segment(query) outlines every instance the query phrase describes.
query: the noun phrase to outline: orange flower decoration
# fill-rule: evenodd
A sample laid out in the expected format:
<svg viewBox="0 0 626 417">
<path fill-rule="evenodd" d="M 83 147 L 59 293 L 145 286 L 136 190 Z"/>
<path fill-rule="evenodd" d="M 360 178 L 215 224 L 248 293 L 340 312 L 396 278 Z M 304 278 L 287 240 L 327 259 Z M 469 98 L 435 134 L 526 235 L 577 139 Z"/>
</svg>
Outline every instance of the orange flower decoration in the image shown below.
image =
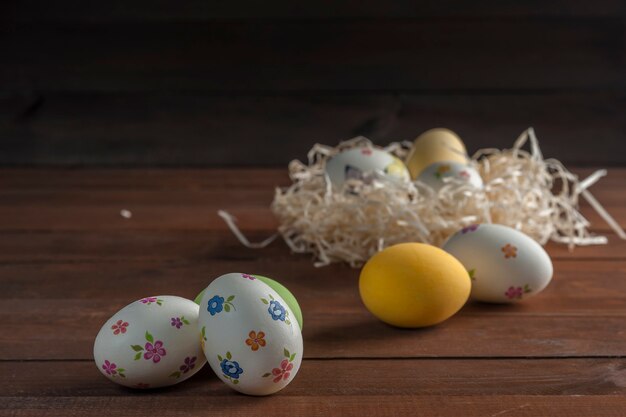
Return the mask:
<svg viewBox="0 0 626 417">
<path fill-rule="evenodd" d="M 250 331 L 249 336 L 245 343 L 249 346 L 250 346 L 252 351 L 256 351 L 260 348 L 258 347 L 263 347 L 266 345 L 266 341 L 264 340 L 265 334 L 261 331 L 257 333 L 254 331 Z"/>
<path fill-rule="evenodd" d="M 514 246 L 510 244 L 506 244 L 505 246 L 501 248 L 502 252 L 506 255 L 505 256 L 506 259 L 511 258 L 515 258 L 517 253 L 517 248 Z"/>
<path fill-rule="evenodd" d="M 451 169 L 449 165 L 440 165 L 437 170 L 437 173 L 441 175 L 447 173 Z"/>
</svg>

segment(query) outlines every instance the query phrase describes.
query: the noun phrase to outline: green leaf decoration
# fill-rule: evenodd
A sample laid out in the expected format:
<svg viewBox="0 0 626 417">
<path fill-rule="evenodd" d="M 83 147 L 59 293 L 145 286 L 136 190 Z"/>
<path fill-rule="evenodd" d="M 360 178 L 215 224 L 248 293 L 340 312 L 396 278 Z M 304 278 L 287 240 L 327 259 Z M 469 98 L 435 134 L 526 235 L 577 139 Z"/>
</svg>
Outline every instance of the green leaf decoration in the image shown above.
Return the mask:
<svg viewBox="0 0 626 417">
<path fill-rule="evenodd" d="M 229 302 L 234 300 L 235 296 L 233 295 L 232 295 L 228 297 L 226 301 Z"/>
<path fill-rule="evenodd" d="M 290 357 L 290 353 L 285 347 L 284 349 L 284 356 L 288 358 Z"/>
<path fill-rule="evenodd" d="M 268 294 L 271 300 L 274 300 L 274 297 L 270 294 Z"/>
<path fill-rule="evenodd" d="M 223 361 L 223 357 L 222 356 L 218 354 L 217 356 L 219 361 L 221 361 L 219 362 Z"/>
<path fill-rule="evenodd" d="M 233 384 L 235 384 L 235 385 L 239 383 L 239 380 L 232 380 Z"/>
<path fill-rule="evenodd" d="M 139 345 L 131 345 L 131 347 L 134 351 L 138 352 L 143 351 L 143 347 Z"/>
<path fill-rule="evenodd" d="M 285 322 L 288 326 L 289 325 L 291 324 L 290 320 L 285 320 Z"/>
<path fill-rule="evenodd" d="M 174 372 L 168 376 L 172 377 L 179 379 L 181 375 L 180 371 L 176 371 Z"/>
<path fill-rule="evenodd" d="M 224 309 L 226 312 L 230 312 L 230 305 L 228 304 L 224 304 Z"/>
<path fill-rule="evenodd" d="M 294 353 L 290 356 L 289 361 L 291 362 L 295 359 L 296 353 Z"/>
<path fill-rule="evenodd" d="M 160 306 L 162 305 L 162 300 L 158 299 L 160 300 L 157 300 L 156 304 Z"/>
<path fill-rule="evenodd" d="M 135 355 L 134 359 L 135 361 L 140 359 L 141 355 L 142 355 L 141 352 L 139 352 Z"/>
<path fill-rule="evenodd" d="M 529 284 L 526 284 L 524 287 L 524 293 L 528 293 L 532 291 L 529 286 Z"/>
<path fill-rule="evenodd" d="M 470 269 L 472 270 L 468 270 L 468 273 L 471 280 L 475 280 L 476 279 L 475 276 L 475 269 Z"/>
<path fill-rule="evenodd" d="M 125 373 L 124 375 L 125 369 L 123 368 L 118 368 L 118 370 L 117 370 L 120 377 L 125 378 Z"/>
<path fill-rule="evenodd" d="M 201 334 L 203 338 L 206 341 L 207 340 L 206 335 L 206 328 L 204 325 L 202 328 Z"/>
<path fill-rule="evenodd" d="M 263 303 L 267 305 L 268 304 L 270 303 L 266 300 L 267 299 L 261 298 L 261 300 Z"/>
<path fill-rule="evenodd" d="M 188 320 L 183 317 L 181 317 L 181 321 L 185 324 L 188 325 L 191 323 Z"/>
<path fill-rule="evenodd" d="M 232 358 L 232 356 L 230 352 L 228 351 L 226 354 L 226 358 L 229 360 L 233 359 Z"/>
<path fill-rule="evenodd" d="M 264 378 L 269 376 L 272 374 L 270 373 L 266 373 L 261 376 L 264 377 Z"/>
<path fill-rule="evenodd" d="M 152 335 L 147 331 L 146 330 L 145 336 L 146 340 L 151 343 L 154 343 L 154 340 Z"/>
</svg>

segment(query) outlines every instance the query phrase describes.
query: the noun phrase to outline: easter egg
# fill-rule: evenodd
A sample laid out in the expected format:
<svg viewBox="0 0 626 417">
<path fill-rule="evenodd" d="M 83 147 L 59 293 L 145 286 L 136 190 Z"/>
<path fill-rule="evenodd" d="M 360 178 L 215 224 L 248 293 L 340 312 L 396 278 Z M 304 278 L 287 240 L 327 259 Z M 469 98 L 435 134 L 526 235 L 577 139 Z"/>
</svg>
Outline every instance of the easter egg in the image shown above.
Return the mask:
<svg viewBox="0 0 626 417">
<path fill-rule="evenodd" d="M 417 178 L 419 181 L 425 183 L 436 191 L 440 190 L 443 186 L 450 183 L 459 184 L 466 184 L 476 188 L 482 188 L 483 184 L 481 176 L 472 166 L 462 163 L 451 161 L 436 162 L 427 167 Z"/>
<path fill-rule="evenodd" d="M 202 368 L 206 361 L 198 340 L 197 330 L 199 306 L 191 301 L 180 297 L 164 295 L 147 297 L 134 302 L 123 308 L 111 317 L 102 327 L 94 342 L 94 360 L 100 372 L 111 381 L 131 388 L 154 388 L 172 385 L 186 380 Z"/>
<path fill-rule="evenodd" d="M 453 235 L 445 243 L 442 248 L 457 258 L 469 272 L 472 282 L 471 298 L 481 301 L 499 303 L 516 302 L 534 296 L 543 290 L 549 283 L 553 274 L 553 266 L 549 256 L 540 244 L 522 232 L 503 225 L 491 224 L 482 224 L 467 227 Z"/>
<path fill-rule="evenodd" d="M 420 243 L 404 243 L 391 246 L 374 255 L 364 266 L 360 274 L 359 285 L 360 296 L 367 309 L 380 320 L 394 326 L 411 328 L 429 326 L 442 322 L 456 313 L 466 302 L 470 293 L 470 279 L 463 265 L 452 256 L 437 247 Z"/>
<path fill-rule="evenodd" d="M 346 150 L 334 156 L 327 161 L 325 169 L 328 177 L 334 186 L 341 187 L 347 179 L 357 179 L 369 183 L 378 175 L 389 179 L 393 179 L 405 181 L 409 179 L 409 174 L 407 168 L 401 160 L 387 152 L 382 150 L 370 147 L 360 147 Z"/>
<path fill-rule="evenodd" d="M 233 389 L 249 395 L 266 395 L 274 393 L 286 387 L 293 379 L 299 370 L 303 353 L 303 342 L 299 324 L 294 313 L 289 304 L 276 290 L 255 275 L 238 273 L 230 273 L 219 277 L 209 284 L 200 299 L 200 316 L 198 324 L 204 351 L 210 366 L 220 379 Z"/>
<path fill-rule="evenodd" d="M 418 136 L 413 145 L 406 162 L 411 178 L 415 179 L 428 167 L 436 162 L 447 161 L 456 162 L 462 164 L 467 164 L 468 158 L 465 146 L 457 134 L 450 130 L 443 128 L 436 128 L 427 131 Z"/>
<path fill-rule="evenodd" d="M 282 297 L 290 308 L 294 315 L 295 319 L 296 319 L 301 331 L 303 327 L 303 318 L 302 314 L 301 309 L 294 295 L 284 286 L 280 283 L 270 278 L 262 276 L 257 274 L 255 277 L 268 285 Z"/>
<path fill-rule="evenodd" d="M 298 323 L 301 330 L 303 326 L 303 318 L 302 314 L 301 309 L 294 295 L 284 286 L 278 282 L 270 278 L 255 274 L 254 277 L 261 280 L 268 285 L 282 297 L 290 308 L 294 315 Z M 195 298 L 194 302 L 199 305 L 205 290 L 202 290 Z"/>
</svg>

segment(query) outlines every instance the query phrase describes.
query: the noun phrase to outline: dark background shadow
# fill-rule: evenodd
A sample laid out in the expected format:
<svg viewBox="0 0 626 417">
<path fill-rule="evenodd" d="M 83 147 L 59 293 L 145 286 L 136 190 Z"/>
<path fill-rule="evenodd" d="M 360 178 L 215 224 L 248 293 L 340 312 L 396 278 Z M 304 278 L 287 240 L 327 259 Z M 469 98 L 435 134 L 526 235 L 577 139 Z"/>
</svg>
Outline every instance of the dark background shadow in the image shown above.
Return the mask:
<svg viewBox="0 0 626 417">
<path fill-rule="evenodd" d="M 459 132 L 472 152 L 481 147 L 509 147 L 524 128 L 534 125 L 546 156 L 556 157 L 571 165 L 620 165 L 626 163 L 626 2 L 613 0 L 502 1 L 424 1 L 402 0 L 383 2 L 369 0 L 311 1 L 226 1 L 114 0 L 103 2 L 92 0 L 7 0 L 0 7 L 0 165 L 157 166 L 285 166 L 291 158 L 303 159 L 314 142 L 333 144 L 356 135 L 365 135 L 382 145 L 394 140 L 410 140 L 429 127 L 446 126 Z"/>
</svg>

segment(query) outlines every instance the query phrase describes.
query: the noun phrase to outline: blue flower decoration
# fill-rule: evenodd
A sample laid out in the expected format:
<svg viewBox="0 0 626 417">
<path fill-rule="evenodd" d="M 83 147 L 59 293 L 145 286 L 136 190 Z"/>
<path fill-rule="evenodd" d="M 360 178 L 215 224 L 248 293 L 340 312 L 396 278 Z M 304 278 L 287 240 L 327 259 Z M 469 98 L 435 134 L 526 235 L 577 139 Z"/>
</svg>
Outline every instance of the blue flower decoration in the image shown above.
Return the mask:
<svg viewBox="0 0 626 417">
<path fill-rule="evenodd" d="M 277 301 L 274 300 L 269 303 L 268 311 L 271 316 L 274 320 L 278 320 L 285 321 L 286 315 L 286 311 L 284 307 Z"/>
<path fill-rule="evenodd" d="M 234 379 L 238 379 L 241 374 L 243 373 L 243 369 L 239 365 L 238 361 L 232 361 L 227 359 L 223 359 L 220 365 L 223 373 L 226 376 Z"/>
<path fill-rule="evenodd" d="M 213 296 L 208 302 L 208 306 L 207 309 L 211 316 L 215 315 L 223 310 L 224 298 L 217 295 Z"/>
</svg>

